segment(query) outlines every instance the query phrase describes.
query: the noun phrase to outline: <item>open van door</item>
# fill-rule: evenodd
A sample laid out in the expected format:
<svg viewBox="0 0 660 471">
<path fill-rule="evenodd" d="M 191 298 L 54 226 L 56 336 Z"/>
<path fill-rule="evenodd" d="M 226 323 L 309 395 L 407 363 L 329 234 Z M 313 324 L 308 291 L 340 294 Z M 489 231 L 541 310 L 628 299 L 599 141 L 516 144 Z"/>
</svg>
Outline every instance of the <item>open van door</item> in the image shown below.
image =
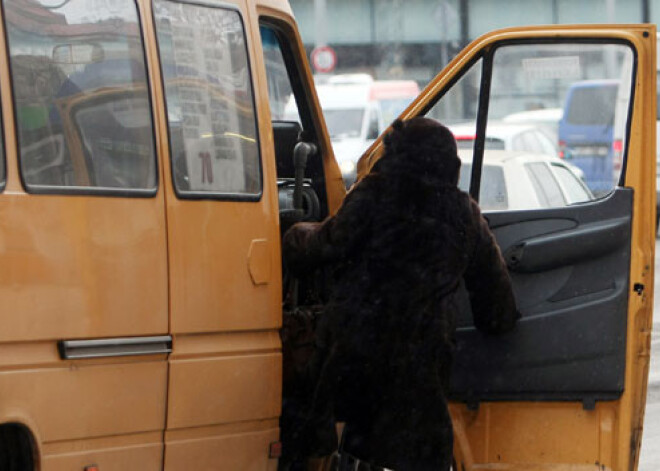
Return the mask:
<svg viewBox="0 0 660 471">
<path fill-rule="evenodd" d="M 522 318 L 514 332 L 495 338 L 476 332 L 468 307 L 458 317 L 455 360 L 451 386 L 456 468 L 460 470 L 636 470 L 644 413 L 652 320 L 655 201 L 656 25 L 515 27 L 482 36 L 461 52 L 403 113 L 403 120 L 422 114 L 448 124 L 463 122 L 472 123 L 476 137 L 472 154 L 463 169 L 471 172 L 465 183 L 473 197 L 495 201 L 494 210 L 483 209 L 508 264 Z M 623 88 L 626 138 L 621 169 L 603 192 L 592 194 L 579 179 L 587 171 L 569 157 L 561 161 L 558 156 L 503 158 L 489 147 L 489 127 L 510 113 L 540 108 L 562 108 L 571 84 L 587 80 L 616 80 Z M 616 120 L 614 101 L 599 97 L 595 88 L 591 106 L 579 108 L 571 118 L 578 122 L 597 112 L 605 125 Z M 359 161 L 360 177 L 365 174 L 382 153 L 381 137 Z M 607 166 L 614 155 L 610 148 L 577 150 L 594 153 L 593 164 Z"/>
</svg>

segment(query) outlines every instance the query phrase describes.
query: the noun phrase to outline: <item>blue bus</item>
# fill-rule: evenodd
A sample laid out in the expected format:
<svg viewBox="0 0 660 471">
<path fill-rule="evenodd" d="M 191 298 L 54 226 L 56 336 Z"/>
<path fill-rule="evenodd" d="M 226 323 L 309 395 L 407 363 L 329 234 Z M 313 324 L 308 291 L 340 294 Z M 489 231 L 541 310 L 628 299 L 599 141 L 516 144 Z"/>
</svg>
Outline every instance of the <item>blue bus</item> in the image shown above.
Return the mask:
<svg viewBox="0 0 660 471">
<path fill-rule="evenodd" d="M 588 80 L 574 83 L 568 90 L 562 118 L 559 123 L 558 136 L 561 157 L 583 170 L 586 184 L 596 196 L 609 193 L 616 184 L 614 173 L 613 137 L 614 119 L 619 80 Z"/>
</svg>

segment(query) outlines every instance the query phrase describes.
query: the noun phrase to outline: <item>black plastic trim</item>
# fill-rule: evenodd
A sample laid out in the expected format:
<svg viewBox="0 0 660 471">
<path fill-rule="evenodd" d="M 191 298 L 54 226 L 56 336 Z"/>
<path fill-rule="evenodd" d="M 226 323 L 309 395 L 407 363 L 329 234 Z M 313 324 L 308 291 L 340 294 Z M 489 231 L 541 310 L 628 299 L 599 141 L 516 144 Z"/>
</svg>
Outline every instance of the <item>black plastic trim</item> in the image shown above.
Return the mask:
<svg viewBox="0 0 660 471">
<path fill-rule="evenodd" d="M 511 271 L 511 277 L 522 317 L 513 331 L 500 335 L 489 335 L 475 330 L 466 293 L 459 289 L 457 317 L 456 346 L 451 381 L 450 398 L 468 403 L 487 401 L 579 401 L 588 406 L 596 401 L 614 400 L 621 396 L 625 386 L 628 302 L 633 293 L 630 272 L 630 258 L 634 193 L 632 189 L 619 187 L 607 198 L 583 204 L 559 208 L 489 213 L 490 226 L 504 253 L 524 242 L 538 243 L 535 247 L 534 271 Z M 555 253 L 568 250 L 568 256 Z M 577 247 L 570 247 L 575 237 Z M 590 252 L 582 256 L 580 250 Z"/>
<path fill-rule="evenodd" d="M 487 48 L 483 63 L 476 126 L 476 138 L 474 142 L 470 186 L 469 192 L 473 199 L 478 202 L 479 200 L 481 173 L 484 156 L 485 147 L 486 131 L 488 120 L 488 113 L 492 78 L 493 58 L 493 50 Z"/>
<path fill-rule="evenodd" d="M 536 237 L 524 240 L 512 246 L 504 253 L 504 257 L 510 270 L 523 273 L 532 273 L 548 270 L 562 266 L 577 263 L 584 260 L 601 256 L 613 251 L 629 237 L 630 217 L 624 217 L 614 220 L 610 220 L 600 223 L 593 223 L 580 226 L 575 229 Z M 593 244 L 596 239 L 601 243 Z"/>
</svg>

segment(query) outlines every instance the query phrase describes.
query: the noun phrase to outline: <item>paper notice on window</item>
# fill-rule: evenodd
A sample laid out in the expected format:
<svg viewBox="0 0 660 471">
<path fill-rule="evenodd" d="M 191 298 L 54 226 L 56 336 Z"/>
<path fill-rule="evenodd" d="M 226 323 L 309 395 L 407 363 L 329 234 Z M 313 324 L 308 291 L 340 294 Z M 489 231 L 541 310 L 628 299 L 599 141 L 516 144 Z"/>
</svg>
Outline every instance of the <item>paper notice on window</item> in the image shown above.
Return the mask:
<svg viewBox="0 0 660 471">
<path fill-rule="evenodd" d="M 537 58 L 523 59 L 522 62 L 523 71 L 529 79 L 581 79 L 580 56 L 561 56 L 559 57 Z"/>
</svg>

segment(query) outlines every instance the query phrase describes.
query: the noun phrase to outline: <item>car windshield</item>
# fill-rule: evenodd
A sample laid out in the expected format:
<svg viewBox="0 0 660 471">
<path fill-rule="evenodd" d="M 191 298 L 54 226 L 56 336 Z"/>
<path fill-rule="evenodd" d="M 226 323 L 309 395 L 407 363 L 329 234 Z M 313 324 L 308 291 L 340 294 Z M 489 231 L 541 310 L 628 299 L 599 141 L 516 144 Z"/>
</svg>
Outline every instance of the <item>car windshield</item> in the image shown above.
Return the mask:
<svg viewBox="0 0 660 471">
<path fill-rule="evenodd" d="M 364 113 L 364 109 L 324 109 L 323 112 L 331 139 L 340 139 L 354 137 L 359 137 L 362 126 Z"/>
</svg>

